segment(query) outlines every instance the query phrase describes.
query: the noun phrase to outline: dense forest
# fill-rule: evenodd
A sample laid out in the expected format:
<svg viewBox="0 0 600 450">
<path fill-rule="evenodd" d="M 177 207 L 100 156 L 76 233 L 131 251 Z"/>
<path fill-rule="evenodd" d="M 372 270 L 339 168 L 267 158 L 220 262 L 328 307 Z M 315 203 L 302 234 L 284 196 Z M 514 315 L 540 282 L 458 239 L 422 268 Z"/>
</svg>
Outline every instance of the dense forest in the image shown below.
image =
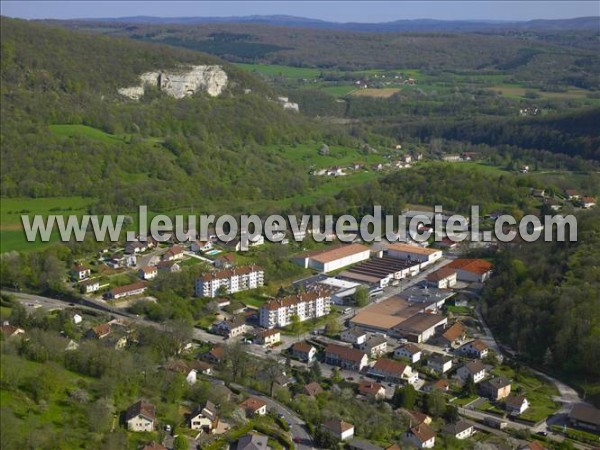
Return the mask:
<svg viewBox="0 0 600 450">
<path fill-rule="evenodd" d="M 483 295 L 483 313 L 495 331 L 508 345 L 531 363 L 560 373 L 580 382 L 594 383 L 600 378 L 600 348 L 598 344 L 600 333 L 600 296 L 600 271 L 598 264 L 600 257 L 600 211 L 597 209 L 578 215 L 578 239 L 576 243 L 544 242 L 511 244 L 500 250 L 494 263 L 496 274 L 485 287 Z"/>
<path fill-rule="evenodd" d="M 370 69 L 374 67 L 392 69 L 400 67 L 421 69 L 427 72 L 475 70 L 485 72 L 507 71 L 522 80 L 539 83 L 560 84 L 568 83 L 586 88 L 599 86 L 596 75 L 600 63 L 594 31 L 577 32 L 574 40 L 572 32 L 530 32 L 525 36 L 521 33 L 373 33 L 295 28 L 253 24 L 158 25 L 80 22 L 62 22 L 63 25 L 147 41 L 166 43 L 214 54 L 235 62 L 262 62 L 303 67 L 336 68 L 342 70 Z M 577 48 L 572 41 L 591 43 L 588 48 Z"/>
<path fill-rule="evenodd" d="M 144 203 L 159 209 L 217 199 L 223 196 L 241 199 L 267 198 L 279 199 L 301 191 L 307 186 L 307 174 L 298 172 L 286 159 L 263 149 L 264 144 L 291 143 L 320 137 L 320 131 L 301 116 L 285 111 L 275 102 L 267 100 L 272 94 L 269 87 L 235 67 L 199 53 L 132 41 L 74 33 L 62 29 L 3 18 L 2 61 L 2 195 L 37 197 L 68 195 L 79 195 L 99 198 L 104 211 L 129 210 L 135 205 Z M 230 78 L 229 88 L 221 97 L 212 98 L 200 93 L 190 98 L 175 100 L 158 91 L 150 92 L 138 104 L 118 97 L 117 88 L 133 84 L 139 75 L 147 70 L 173 67 L 185 63 L 218 63 L 223 65 Z M 64 128 L 64 124 L 87 127 Z"/>
</svg>

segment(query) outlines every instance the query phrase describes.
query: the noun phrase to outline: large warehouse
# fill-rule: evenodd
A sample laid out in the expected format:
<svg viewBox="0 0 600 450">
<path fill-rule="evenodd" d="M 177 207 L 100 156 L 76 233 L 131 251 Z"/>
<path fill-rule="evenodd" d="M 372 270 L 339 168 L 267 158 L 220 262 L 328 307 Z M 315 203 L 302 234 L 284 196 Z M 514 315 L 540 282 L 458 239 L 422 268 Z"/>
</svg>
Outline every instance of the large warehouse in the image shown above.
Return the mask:
<svg viewBox="0 0 600 450">
<path fill-rule="evenodd" d="M 418 246 L 401 243 L 394 243 L 388 245 L 386 249 L 387 254 L 389 257 L 421 263 L 421 267 L 431 264 L 442 258 L 443 254 L 441 250 L 425 248 Z"/>
<path fill-rule="evenodd" d="M 447 317 L 439 314 L 421 313 L 414 315 L 393 328 L 392 334 L 407 339 L 412 342 L 420 343 L 425 342 L 433 336 L 434 336 L 436 332 L 443 329 L 447 324 Z"/>
<path fill-rule="evenodd" d="M 356 265 L 339 274 L 339 277 L 360 282 L 364 282 L 378 287 L 383 288 L 391 284 L 397 284 L 399 280 L 418 274 L 420 264 L 417 262 L 412 262 L 384 256 L 380 258 L 374 258 Z"/>
<path fill-rule="evenodd" d="M 363 329 L 371 331 L 388 333 L 393 328 L 412 316 L 425 309 L 426 305 L 422 304 L 413 305 L 408 301 L 397 296 L 394 296 L 380 302 L 373 304 L 362 310 L 351 319 L 350 321 L 353 326 L 357 326 Z"/>
<path fill-rule="evenodd" d="M 310 268 L 322 272 L 331 272 L 347 266 L 353 264 L 366 260 L 370 258 L 370 249 L 364 245 L 360 244 L 352 244 L 348 245 L 340 245 L 309 253 L 295 257 L 294 260 L 306 268 Z"/>
</svg>

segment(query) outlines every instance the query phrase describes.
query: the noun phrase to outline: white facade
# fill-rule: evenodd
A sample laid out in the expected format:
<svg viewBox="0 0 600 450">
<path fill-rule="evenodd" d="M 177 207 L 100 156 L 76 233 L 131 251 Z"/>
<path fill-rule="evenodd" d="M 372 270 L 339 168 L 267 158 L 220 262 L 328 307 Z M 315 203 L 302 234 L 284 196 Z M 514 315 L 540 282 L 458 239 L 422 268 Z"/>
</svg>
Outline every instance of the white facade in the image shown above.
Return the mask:
<svg viewBox="0 0 600 450">
<path fill-rule="evenodd" d="M 127 427 L 129 431 L 140 432 L 149 432 L 154 431 L 154 421 L 140 414 L 127 420 Z"/>
<path fill-rule="evenodd" d="M 421 267 L 431 264 L 442 258 L 443 254 L 441 250 L 429 249 L 424 248 L 407 244 L 390 244 L 387 248 L 387 253 L 389 257 L 405 260 L 415 261 L 421 263 Z"/>
<path fill-rule="evenodd" d="M 406 347 L 402 346 L 399 347 L 394 350 L 394 357 L 399 358 L 404 358 L 409 359 L 411 363 L 415 363 L 419 361 L 421 357 L 422 352 L 421 351 L 415 352 L 409 351 Z"/>
<path fill-rule="evenodd" d="M 259 323 L 261 327 L 269 329 L 276 327 L 284 327 L 292 323 L 292 318 L 296 316 L 300 322 L 310 319 L 324 316 L 330 313 L 330 296 L 324 292 L 312 291 L 278 299 L 274 299 L 262 305 L 259 312 Z"/>
<path fill-rule="evenodd" d="M 370 251 L 368 249 L 361 252 L 346 256 L 331 261 L 323 262 L 310 259 L 309 263 L 309 267 L 315 270 L 322 272 L 331 272 L 356 263 L 369 259 L 370 255 Z"/>
<path fill-rule="evenodd" d="M 197 280 L 195 290 L 196 296 L 205 297 L 216 297 L 218 289 L 222 286 L 225 288 L 227 293 L 233 293 L 245 290 L 257 288 L 264 285 L 264 273 L 263 269 L 256 266 L 247 266 L 230 269 L 227 269 L 206 274 Z"/>
</svg>

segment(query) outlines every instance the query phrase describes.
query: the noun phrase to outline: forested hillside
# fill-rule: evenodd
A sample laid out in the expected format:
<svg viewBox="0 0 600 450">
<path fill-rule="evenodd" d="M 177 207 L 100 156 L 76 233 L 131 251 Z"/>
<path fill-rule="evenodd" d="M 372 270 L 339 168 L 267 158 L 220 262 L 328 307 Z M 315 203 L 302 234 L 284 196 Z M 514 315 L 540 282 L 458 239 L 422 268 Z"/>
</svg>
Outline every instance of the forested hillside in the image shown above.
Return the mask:
<svg viewBox="0 0 600 450">
<path fill-rule="evenodd" d="M 582 87 L 599 87 L 596 75 L 600 62 L 597 54 L 598 44 L 593 31 L 574 32 L 546 31 L 535 32 L 479 33 L 410 32 L 400 33 L 372 33 L 314 29 L 240 23 L 207 23 L 200 26 L 175 24 L 161 25 L 79 22 L 64 21 L 62 25 L 93 30 L 118 36 L 127 36 L 139 40 L 164 43 L 214 54 L 235 62 L 262 62 L 303 67 L 334 68 L 342 70 L 369 69 L 375 67 L 388 69 L 405 68 L 416 68 L 432 73 L 475 70 L 483 73 L 504 71 L 515 75 L 521 80 L 550 84 L 575 83 Z M 574 42 L 588 42 L 587 48 L 575 48 Z"/>
<path fill-rule="evenodd" d="M 589 212 L 578 215 L 578 239 L 576 243 L 543 242 L 516 244 L 511 244 L 498 253 L 495 263 L 496 276 L 486 285 L 483 296 L 485 317 L 496 332 L 517 352 L 536 365 L 560 372 L 580 382 L 594 383 L 600 376 L 600 348 L 597 343 L 600 338 L 600 269 L 597 264 L 600 259 L 600 213 L 597 208 Z"/>
<path fill-rule="evenodd" d="M 240 199 L 267 198 L 278 199 L 303 190 L 307 182 L 307 175 L 298 171 L 283 157 L 266 151 L 261 145 L 277 143 L 291 143 L 310 138 L 317 133 L 307 120 L 296 114 L 284 111 L 279 104 L 266 98 L 273 96 L 271 89 L 248 74 L 211 56 L 170 47 L 73 32 L 38 24 L 2 18 L 2 196 L 41 196 L 79 195 L 98 198 L 105 211 L 128 210 L 141 203 L 157 209 L 197 204 L 226 196 Z M 126 100 L 117 93 L 118 88 L 134 84 L 141 73 L 146 71 L 172 68 L 185 64 L 222 64 L 230 79 L 227 90 L 220 96 L 213 98 L 201 93 L 178 101 L 158 91 L 148 92 L 139 103 Z"/>
</svg>

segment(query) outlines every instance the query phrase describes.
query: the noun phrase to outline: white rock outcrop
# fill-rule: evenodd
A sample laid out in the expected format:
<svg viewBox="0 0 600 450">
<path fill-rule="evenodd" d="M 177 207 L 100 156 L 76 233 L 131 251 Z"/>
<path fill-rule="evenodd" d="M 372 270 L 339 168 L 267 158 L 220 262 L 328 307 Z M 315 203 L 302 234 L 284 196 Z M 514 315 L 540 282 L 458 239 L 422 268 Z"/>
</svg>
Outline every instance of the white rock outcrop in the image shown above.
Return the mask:
<svg viewBox="0 0 600 450">
<path fill-rule="evenodd" d="M 221 66 L 215 65 L 198 65 L 187 68 L 182 68 L 174 70 L 169 70 L 143 73 L 140 77 L 141 85 L 137 86 L 122 88 L 118 90 L 119 94 L 134 100 L 139 100 L 144 94 L 145 86 L 155 86 L 169 95 L 175 98 L 181 98 L 192 95 L 198 91 L 203 90 L 211 96 L 219 96 L 228 84 L 228 76 Z"/>
</svg>

